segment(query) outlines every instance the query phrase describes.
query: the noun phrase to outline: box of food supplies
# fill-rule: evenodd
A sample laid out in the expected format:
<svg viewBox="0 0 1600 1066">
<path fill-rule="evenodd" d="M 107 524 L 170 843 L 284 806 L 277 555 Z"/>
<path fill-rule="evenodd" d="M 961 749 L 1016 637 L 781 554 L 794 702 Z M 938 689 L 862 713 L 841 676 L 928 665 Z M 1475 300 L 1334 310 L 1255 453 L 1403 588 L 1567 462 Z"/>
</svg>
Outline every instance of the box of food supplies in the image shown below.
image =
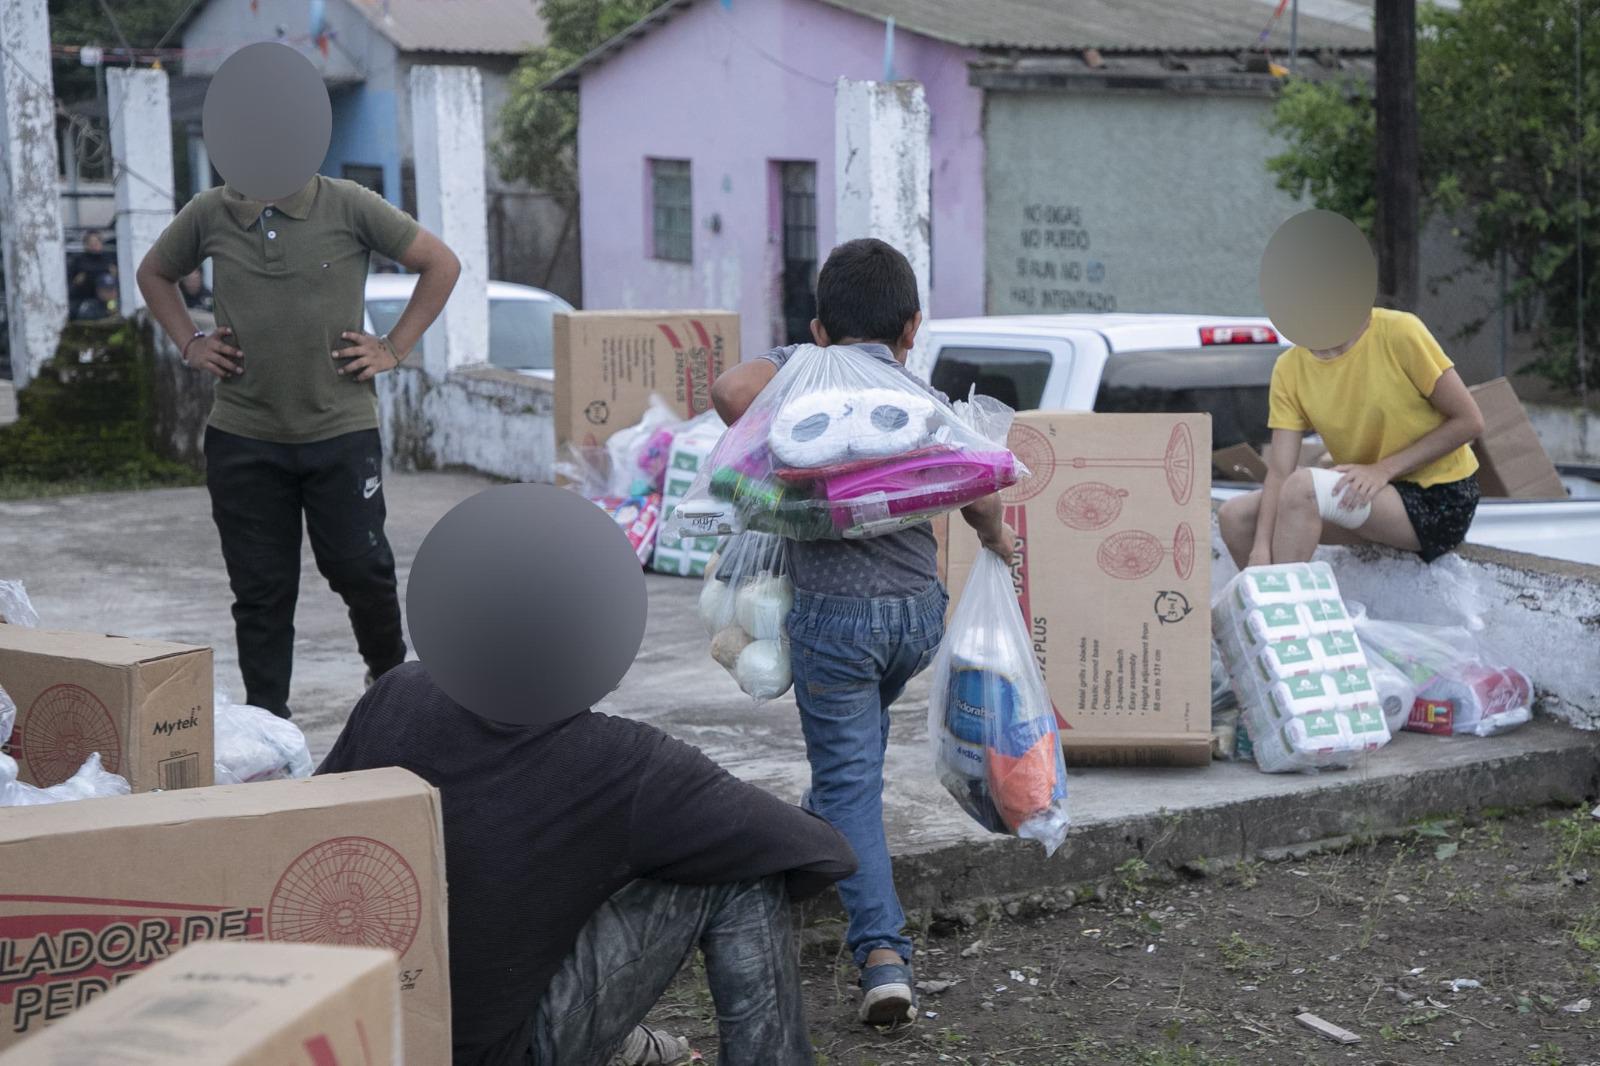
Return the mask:
<svg viewBox="0 0 1600 1066">
<path fill-rule="evenodd" d="M 1013 424 L 1008 445 L 1031 475 L 1001 493 L 1006 520 L 1018 537 L 1012 578 L 1058 720 L 1063 748 L 1069 763 L 1111 765 L 1206 765 L 1211 758 L 1210 643 L 1210 489 L 1211 423 L 1208 415 L 1025 412 Z M 979 549 L 977 536 L 958 514 L 937 527 L 953 609 Z"/>
<path fill-rule="evenodd" d="M 554 319 L 554 350 L 556 445 L 602 445 L 614 432 L 636 425 L 649 407 L 652 395 L 660 395 L 681 417 L 689 418 L 711 409 L 710 388 L 717 375 L 740 361 L 738 314 L 721 311 L 577 311 L 557 314 Z"/>
<path fill-rule="evenodd" d="M 44 1066 L 56 1063 L 138 1063 L 144 1066 L 281 1066 L 291 1063 L 313 1066 L 399 1066 L 403 1061 L 397 959 L 392 951 L 378 948 L 281 943 L 207 941 L 185 947 L 0 1056 L 0 1066 Z"/>
<path fill-rule="evenodd" d="M 0 870 L 7 887 L 0 895 L 0 1050 L 39 1032 L 189 943 L 215 939 L 363 945 L 386 948 L 398 955 L 406 1062 L 448 1063 L 451 1052 L 444 852 L 438 791 L 407 770 L 385 769 L 17 808 L 0 817 Z"/>
<path fill-rule="evenodd" d="M 0 624 L 0 677 L 18 709 L 14 729 L 3 750 L 19 763 L 19 781 L 43 787 L 57 785 L 77 772 L 91 753 L 100 752 L 103 769 L 128 779 L 134 792 L 204 786 L 213 783 L 213 656 L 210 648 L 97 634 L 55 631 Z"/>
</svg>

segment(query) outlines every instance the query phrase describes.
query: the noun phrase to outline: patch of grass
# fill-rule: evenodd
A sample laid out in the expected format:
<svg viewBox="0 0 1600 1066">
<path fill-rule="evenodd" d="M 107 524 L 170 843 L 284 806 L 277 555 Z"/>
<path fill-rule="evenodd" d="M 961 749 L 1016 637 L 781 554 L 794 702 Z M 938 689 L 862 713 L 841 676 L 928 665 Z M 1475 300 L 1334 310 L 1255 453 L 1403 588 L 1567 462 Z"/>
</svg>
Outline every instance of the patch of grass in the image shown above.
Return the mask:
<svg viewBox="0 0 1600 1066">
<path fill-rule="evenodd" d="M 1247 940 L 1239 932 L 1233 932 L 1228 939 L 1219 946 L 1219 953 L 1225 969 L 1234 972 L 1256 966 L 1270 958 L 1270 951 L 1266 947 Z"/>
<path fill-rule="evenodd" d="M 1589 954 L 1600 954 L 1600 908 L 1592 908 L 1581 914 L 1567 934 L 1578 949 Z"/>
<path fill-rule="evenodd" d="M 1138 1052 L 1138 1057 L 1128 1061 L 1138 1066 L 1238 1066 L 1238 1060 L 1231 1057 L 1220 1057 L 1190 1042 L 1179 1043 L 1176 1038 L 1169 1035 L 1167 1044 Z"/>
<path fill-rule="evenodd" d="M 1563 1049 L 1552 1041 L 1529 1051 L 1528 1062 L 1534 1066 L 1565 1066 L 1566 1061 Z"/>
<path fill-rule="evenodd" d="M 1145 884 L 1150 874 L 1150 866 L 1144 859 L 1136 857 L 1127 860 L 1116 867 L 1115 871 L 1119 885 L 1124 893 L 1130 895 L 1136 894 Z"/>
<path fill-rule="evenodd" d="M 1555 834 L 1557 856 L 1554 866 L 1558 876 L 1564 876 L 1583 860 L 1600 857 L 1600 821 L 1593 818 L 1587 810 L 1580 810 L 1563 818 L 1547 821 L 1543 826 Z"/>
</svg>

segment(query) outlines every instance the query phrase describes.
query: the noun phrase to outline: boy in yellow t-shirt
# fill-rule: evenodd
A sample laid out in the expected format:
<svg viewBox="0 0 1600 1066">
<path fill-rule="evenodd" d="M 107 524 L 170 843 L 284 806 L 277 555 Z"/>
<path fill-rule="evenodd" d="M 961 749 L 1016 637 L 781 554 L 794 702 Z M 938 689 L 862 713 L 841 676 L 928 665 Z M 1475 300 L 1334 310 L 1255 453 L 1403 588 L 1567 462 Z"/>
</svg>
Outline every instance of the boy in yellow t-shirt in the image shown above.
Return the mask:
<svg viewBox="0 0 1600 1066">
<path fill-rule="evenodd" d="M 1272 375 L 1269 426 L 1273 430 L 1264 489 L 1226 502 L 1218 515 L 1223 537 L 1238 567 L 1308 561 L 1319 544 L 1376 543 L 1416 553 L 1429 563 L 1455 549 L 1464 541 L 1479 502 L 1478 463 L 1469 445 L 1483 430 L 1479 407 L 1438 343 L 1415 314 L 1375 308 L 1355 338 L 1336 348 L 1314 351 L 1297 345 L 1282 353 Z M 1336 464 L 1333 470 L 1296 469 L 1302 438 L 1308 431 L 1319 434 Z"/>
</svg>

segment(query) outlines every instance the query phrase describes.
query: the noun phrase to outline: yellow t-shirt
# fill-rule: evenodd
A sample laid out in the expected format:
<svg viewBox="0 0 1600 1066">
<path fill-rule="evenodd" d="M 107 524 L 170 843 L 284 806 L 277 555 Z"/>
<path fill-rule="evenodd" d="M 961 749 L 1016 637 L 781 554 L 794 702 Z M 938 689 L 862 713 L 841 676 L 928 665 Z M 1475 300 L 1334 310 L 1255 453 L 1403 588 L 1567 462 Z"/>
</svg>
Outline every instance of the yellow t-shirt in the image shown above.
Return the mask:
<svg viewBox="0 0 1600 1066">
<path fill-rule="evenodd" d="M 1320 359 L 1302 346 L 1291 347 L 1279 357 L 1272 376 L 1269 426 L 1273 429 L 1318 433 L 1336 464 L 1372 464 L 1400 452 L 1447 420 L 1429 401 L 1439 378 L 1454 365 L 1422 322 L 1414 314 L 1375 307 L 1369 327 L 1350 350 L 1333 359 Z M 1465 445 L 1401 478 L 1425 487 L 1461 480 L 1475 473 L 1479 464 L 1469 445 Z"/>
</svg>

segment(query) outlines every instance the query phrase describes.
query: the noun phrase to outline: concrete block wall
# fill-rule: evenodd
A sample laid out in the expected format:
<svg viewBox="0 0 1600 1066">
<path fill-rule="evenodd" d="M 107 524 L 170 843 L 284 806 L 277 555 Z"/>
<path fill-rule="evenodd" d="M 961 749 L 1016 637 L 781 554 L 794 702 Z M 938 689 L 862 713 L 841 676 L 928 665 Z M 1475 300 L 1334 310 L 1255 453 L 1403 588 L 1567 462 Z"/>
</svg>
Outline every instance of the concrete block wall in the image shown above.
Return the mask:
<svg viewBox="0 0 1600 1066">
<path fill-rule="evenodd" d="M 553 482 L 555 453 L 552 385 L 545 381 L 479 363 L 451 371 L 442 379 L 434 379 L 419 369 L 401 369 L 379 377 L 379 394 L 386 460 L 392 469 L 411 470 L 462 467 L 500 478 L 525 482 Z"/>
</svg>

